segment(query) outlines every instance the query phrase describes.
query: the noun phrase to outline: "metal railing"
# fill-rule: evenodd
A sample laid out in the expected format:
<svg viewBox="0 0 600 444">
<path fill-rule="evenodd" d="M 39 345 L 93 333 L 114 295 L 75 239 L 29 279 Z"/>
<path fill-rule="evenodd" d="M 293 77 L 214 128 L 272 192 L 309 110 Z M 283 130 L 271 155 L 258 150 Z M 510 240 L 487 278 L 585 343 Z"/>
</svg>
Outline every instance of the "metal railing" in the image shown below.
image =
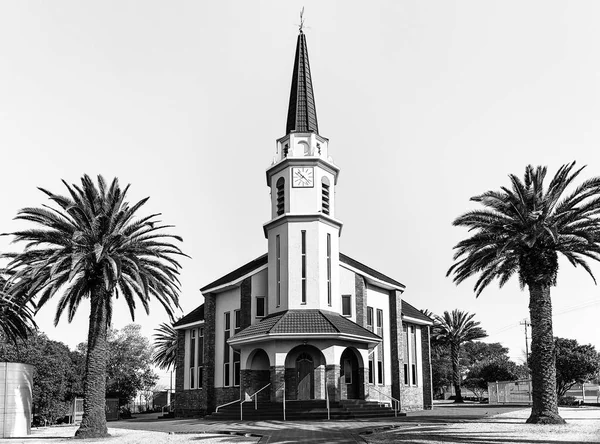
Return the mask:
<svg viewBox="0 0 600 444">
<path fill-rule="evenodd" d="M 162 415 L 165 415 L 165 413 L 171 413 L 173 410 L 174 402 L 172 402 L 163 406 L 162 405 L 161 411 Z"/>
<path fill-rule="evenodd" d="M 219 408 L 225 407 L 235 403 L 237 403 L 241 401 L 241 398 L 240 398 L 233 401 L 229 402 L 228 403 L 217 406 L 215 410 L 215 413 L 218 412 Z"/>
<path fill-rule="evenodd" d="M 279 390 L 283 390 L 283 397 L 282 401 L 283 407 L 283 420 L 286 421 L 286 403 L 285 384 L 285 380 L 275 391 L 275 395 Z"/>
<path fill-rule="evenodd" d="M 330 401 L 327 384 L 325 388 L 326 400 L 327 414 L 328 418 L 326 419 L 330 420 Z"/>
<path fill-rule="evenodd" d="M 394 412 L 396 417 L 398 416 L 398 412 L 400 404 L 399 400 L 383 392 L 372 386 L 369 386 L 369 389 L 373 389 L 381 395 L 392 400 L 392 404 L 394 408 Z"/>
<path fill-rule="evenodd" d="M 257 410 L 257 397 L 258 393 L 259 393 L 271 385 L 271 383 L 269 383 L 257 391 L 252 395 L 248 395 L 249 399 L 245 399 L 240 402 L 240 421 L 243 420 L 243 404 L 248 401 L 251 401 L 254 396 L 255 406 L 255 410 Z"/>
</svg>

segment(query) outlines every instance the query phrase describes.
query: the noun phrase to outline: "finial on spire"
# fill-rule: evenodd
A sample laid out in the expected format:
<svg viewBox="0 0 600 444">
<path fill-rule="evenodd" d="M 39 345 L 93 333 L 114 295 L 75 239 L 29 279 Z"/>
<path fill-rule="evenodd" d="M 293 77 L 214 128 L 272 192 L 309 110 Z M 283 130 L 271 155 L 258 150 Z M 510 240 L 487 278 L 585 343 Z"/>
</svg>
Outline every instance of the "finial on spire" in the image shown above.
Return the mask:
<svg viewBox="0 0 600 444">
<path fill-rule="evenodd" d="M 302 7 L 302 9 L 300 13 L 300 17 L 299 32 L 302 33 L 303 33 L 304 20 L 303 16 L 304 12 L 304 7 Z"/>
</svg>

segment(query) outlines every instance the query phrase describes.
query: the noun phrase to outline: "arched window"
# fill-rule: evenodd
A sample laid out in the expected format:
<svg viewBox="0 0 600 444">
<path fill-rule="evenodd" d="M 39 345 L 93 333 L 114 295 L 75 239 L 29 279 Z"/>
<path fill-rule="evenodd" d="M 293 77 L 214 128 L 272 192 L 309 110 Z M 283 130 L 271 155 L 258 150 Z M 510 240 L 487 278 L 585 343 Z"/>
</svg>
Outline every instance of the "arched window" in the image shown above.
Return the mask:
<svg viewBox="0 0 600 444">
<path fill-rule="evenodd" d="M 284 189 L 285 181 L 283 177 L 280 177 L 276 184 L 277 214 L 278 216 L 284 214 L 285 210 L 285 191 Z"/>
<path fill-rule="evenodd" d="M 323 176 L 322 181 L 322 212 L 325 214 L 329 215 L 330 213 L 330 183 L 328 178 Z"/>
</svg>

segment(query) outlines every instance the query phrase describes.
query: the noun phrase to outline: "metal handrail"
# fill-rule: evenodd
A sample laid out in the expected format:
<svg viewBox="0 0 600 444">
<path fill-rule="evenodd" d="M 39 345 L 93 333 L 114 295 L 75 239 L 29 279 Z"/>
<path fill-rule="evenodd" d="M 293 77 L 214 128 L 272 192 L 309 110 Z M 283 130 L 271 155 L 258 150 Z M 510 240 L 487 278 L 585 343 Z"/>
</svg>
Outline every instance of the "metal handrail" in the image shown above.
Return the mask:
<svg viewBox="0 0 600 444">
<path fill-rule="evenodd" d="M 276 394 L 280 389 L 283 389 L 283 420 L 286 421 L 286 406 L 285 387 L 285 381 L 283 381 L 283 382 L 275 391 Z"/>
<path fill-rule="evenodd" d="M 257 410 L 257 397 L 256 395 L 271 385 L 271 383 L 269 383 L 257 391 L 252 395 L 248 395 L 250 399 L 245 399 L 240 402 L 240 421 L 243 420 L 243 403 L 250 400 L 254 397 L 255 405 L 255 410 Z"/>
<path fill-rule="evenodd" d="M 394 409 L 395 415 L 397 418 L 400 402 L 399 400 L 383 392 L 372 386 L 370 388 L 376 391 L 382 395 L 388 398 L 393 401 L 395 401 L 395 403 L 391 403 L 394 405 Z"/>
<path fill-rule="evenodd" d="M 240 399 L 235 400 L 222 405 L 217 406 L 215 410 L 215 412 L 218 412 L 219 408 L 228 406 L 229 405 L 236 403 L 241 401 L 241 397 Z"/>
<path fill-rule="evenodd" d="M 165 413 L 165 409 L 168 409 L 168 412 L 170 412 L 172 411 L 172 407 L 174 403 L 175 402 L 171 402 L 171 403 L 165 405 L 161 408 L 161 412 L 163 416 Z"/>
<path fill-rule="evenodd" d="M 326 385 L 325 389 L 326 393 L 326 398 L 327 414 L 328 418 L 326 419 L 330 420 L 330 401 L 328 392 L 328 388 Z"/>
</svg>

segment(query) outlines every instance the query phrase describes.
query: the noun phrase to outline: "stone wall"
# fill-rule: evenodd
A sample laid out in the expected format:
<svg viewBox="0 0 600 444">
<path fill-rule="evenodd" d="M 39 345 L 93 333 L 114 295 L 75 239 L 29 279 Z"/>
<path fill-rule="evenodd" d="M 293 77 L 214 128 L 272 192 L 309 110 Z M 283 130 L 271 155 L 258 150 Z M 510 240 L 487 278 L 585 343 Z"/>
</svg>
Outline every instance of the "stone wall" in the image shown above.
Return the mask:
<svg viewBox="0 0 600 444">
<path fill-rule="evenodd" d="M 401 399 L 401 411 L 405 412 L 412 411 L 418 411 L 424 409 L 423 402 L 423 387 L 413 386 L 404 386 L 402 392 Z"/>
<path fill-rule="evenodd" d="M 402 301 L 401 297 L 402 293 L 396 289 L 389 292 L 390 308 L 390 323 L 391 369 L 392 373 L 391 378 L 391 383 L 392 389 L 391 396 L 401 400 L 401 389 L 403 382 L 403 377 L 402 373 L 404 358 L 402 355 L 403 351 L 402 318 L 401 307 Z"/>
<path fill-rule="evenodd" d="M 218 387 L 214 389 L 216 406 L 214 407 L 221 405 L 240 399 L 240 387 Z"/>
<path fill-rule="evenodd" d="M 242 370 L 241 373 L 242 395 L 245 393 L 252 395 L 256 392 L 270 383 L 270 370 Z M 270 394 L 269 387 L 260 392 L 257 396 L 259 401 L 270 401 Z"/>
<path fill-rule="evenodd" d="M 433 397 L 432 376 L 431 367 L 430 344 L 430 333 L 429 326 L 421 326 L 421 339 L 422 361 L 422 369 L 423 373 L 422 377 L 423 381 L 423 407 L 428 410 L 433 408 Z"/>
<path fill-rule="evenodd" d="M 215 375 L 215 340 L 216 306 L 216 296 L 212 292 L 205 295 L 205 303 L 204 314 L 205 320 L 204 341 L 204 356 L 203 389 L 206 393 L 205 398 L 206 405 L 205 408 L 208 413 L 212 413 L 217 405 L 215 398 L 215 389 L 214 385 Z"/>
<path fill-rule="evenodd" d="M 366 327 L 366 312 L 367 298 L 366 285 L 364 277 L 360 275 L 355 273 L 355 297 L 356 323 L 361 326 Z"/>
</svg>

